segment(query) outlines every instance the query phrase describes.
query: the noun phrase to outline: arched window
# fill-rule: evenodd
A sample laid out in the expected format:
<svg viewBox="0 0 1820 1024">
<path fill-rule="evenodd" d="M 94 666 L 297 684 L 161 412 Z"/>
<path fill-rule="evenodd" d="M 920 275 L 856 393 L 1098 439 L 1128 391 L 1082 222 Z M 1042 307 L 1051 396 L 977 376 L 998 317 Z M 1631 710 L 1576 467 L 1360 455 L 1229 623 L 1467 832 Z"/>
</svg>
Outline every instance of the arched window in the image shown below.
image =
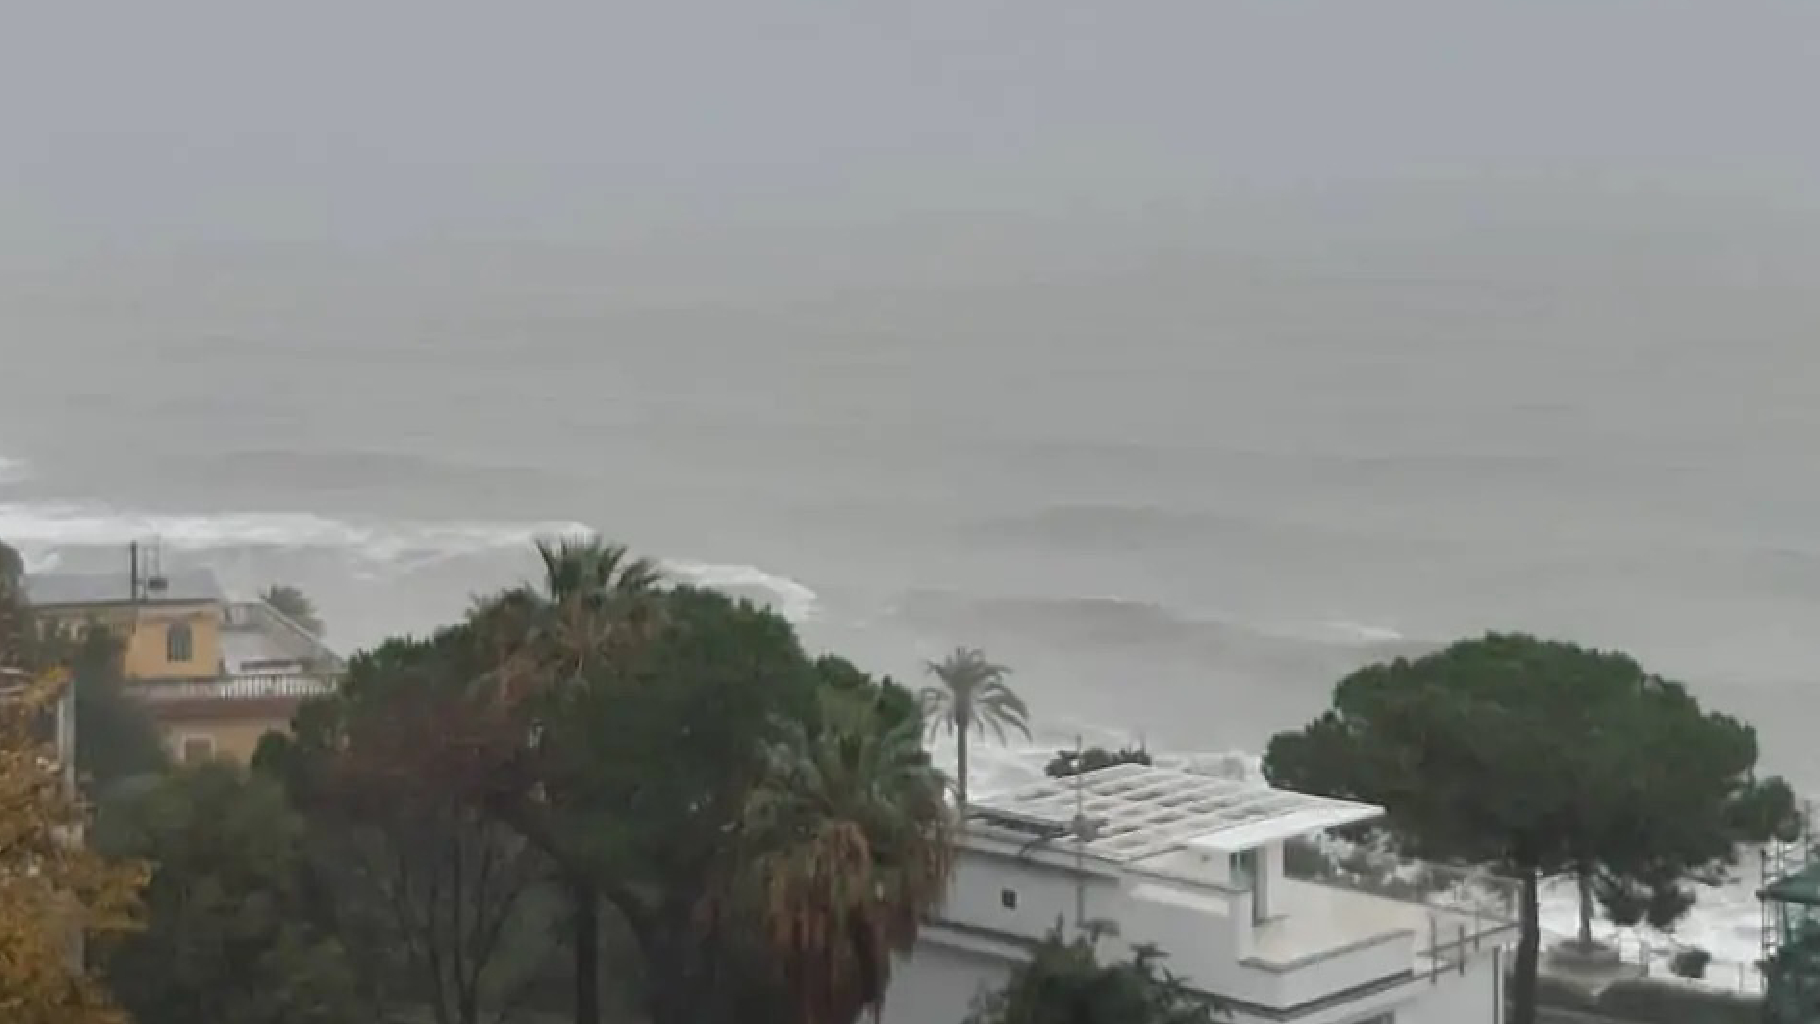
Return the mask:
<svg viewBox="0 0 1820 1024">
<path fill-rule="evenodd" d="M 185 623 L 173 623 L 166 630 L 166 647 L 167 661 L 174 663 L 185 663 L 193 660 L 193 638 L 190 626 Z"/>
</svg>

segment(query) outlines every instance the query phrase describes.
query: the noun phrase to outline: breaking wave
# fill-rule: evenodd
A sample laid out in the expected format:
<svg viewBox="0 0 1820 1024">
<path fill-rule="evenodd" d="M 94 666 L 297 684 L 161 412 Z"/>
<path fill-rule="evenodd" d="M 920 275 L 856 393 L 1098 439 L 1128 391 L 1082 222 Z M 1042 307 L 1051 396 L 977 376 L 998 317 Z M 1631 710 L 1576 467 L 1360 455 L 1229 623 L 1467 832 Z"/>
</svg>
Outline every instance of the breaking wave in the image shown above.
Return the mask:
<svg viewBox="0 0 1820 1024">
<path fill-rule="evenodd" d="M 339 518 L 304 512 L 254 512 L 203 514 L 136 512 L 94 503 L 0 503 L 0 537 L 21 550 L 35 570 L 43 571 L 57 565 L 64 549 L 113 548 L 135 539 L 155 539 L 165 550 L 188 553 L 229 550 L 333 551 L 371 569 L 409 570 L 464 556 L 528 550 L 538 538 L 592 534 L 587 525 L 572 521 L 452 521 Z M 767 604 L 797 624 L 815 618 L 820 596 L 806 584 L 753 566 L 680 560 L 663 560 L 664 570 L 681 582 L 723 591 Z"/>
<path fill-rule="evenodd" d="M 666 559 L 661 563 L 665 572 L 678 581 L 700 587 L 723 591 L 738 597 L 747 597 L 768 605 L 794 623 L 800 624 L 815 618 L 818 613 L 819 594 L 806 585 L 789 577 L 770 573 L 751 565 L 722 564 Z"/>
<path fill-rule="evenodd" d="M 913 623 L 947 630 L 982 626 L 1067 646 L 1124 647 L 1254 656 L 1265 660 L 1318 650 L 1392 655 L 1422 649 L 1424 645 L 1389 626 L 1341 619 L 1301 622 L 1269 622 L 1218 613 L 1180 609 L 1156 602 L 1111 596 L 1044 597 L 1040 596 L 980 596 L 952 590 L 920 589 L 906 594 L 896 606 L 897 613 Z"/>
<path fill-rule="evenodd" d="M 334 549 L 349 552 L 365 561 L 382 564 L 429 555 L 459 555 L 525 547 L 538 537 L 586 532 L 586 526 L 572 522 L 416 521 L 343 519 L 302 512 L 257 512 L 206 514 L 134 512 L 91 503 L 0 503 L 0 536 L 23 549 L 45 550 L 66 547 L 113 547 L 135 538 L 155 538 L 166 548 L 183 551 L 235 548 Z"/>
</svg>

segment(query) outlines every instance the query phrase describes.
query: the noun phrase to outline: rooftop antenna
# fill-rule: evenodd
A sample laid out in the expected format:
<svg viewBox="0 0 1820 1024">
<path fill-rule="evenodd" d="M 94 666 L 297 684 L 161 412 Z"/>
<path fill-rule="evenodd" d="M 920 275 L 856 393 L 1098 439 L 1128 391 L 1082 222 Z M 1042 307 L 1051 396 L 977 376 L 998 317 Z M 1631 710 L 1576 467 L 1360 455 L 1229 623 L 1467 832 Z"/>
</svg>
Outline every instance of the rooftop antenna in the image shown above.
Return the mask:
<svg viewBox="0 0 1820 1024">
<path fill-rule="evenodd" d="M 162 553 L 158 540 L 154 538 L 146 544 L 147 568 L 144 583 L 147 598 L 156 595 L 161 595 L 168 590 L 169 584 L 168 578 L 162 573 Z"/>
<path fill-rule="evenodd" d="M 1100 822 L 1086 816 L 1084 798 L 1083 738 L 1078 733 L 1076 737 L 1073 782 L 1075 801 L 1075 813 L 1069 829 L 1075 840 L 1075 927 L 1083 932 L 1087 929 L 1085 908 L 1086 896 L 1086 880 L 1084 862 L 1084 848 L 1086 843 L 1099 837 Z"/>
</svg>

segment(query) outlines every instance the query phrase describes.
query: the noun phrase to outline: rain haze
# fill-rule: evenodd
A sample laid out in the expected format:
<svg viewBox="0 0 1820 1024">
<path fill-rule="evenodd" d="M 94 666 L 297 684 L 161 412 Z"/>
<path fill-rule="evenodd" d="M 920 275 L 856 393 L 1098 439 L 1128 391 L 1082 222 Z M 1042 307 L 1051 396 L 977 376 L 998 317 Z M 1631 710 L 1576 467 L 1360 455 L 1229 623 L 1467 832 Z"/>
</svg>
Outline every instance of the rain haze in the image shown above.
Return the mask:
<svg viewBox="0 0 1820 1024">
<path fill-rule="evenodd" d="M 444 3 L 20 5 L 0 34 L 0 375 L 0 533 L 38 565 L 115 564 L 125 538 L 159 536 L 169 560 L 207 564 L 242 591 L 281 577 L 310 591 L 343 647 L 449 620 L 476 594 L 529 575 L 529 537 L 580 524 L 669 560 L 676 575 L 775 603 L 819 643 L 904 678 L 954 643 L 979 644 L 1014 666 L 1046 743 L 1141 736 L 1155 747 L 1247 750 L 1316 712 L 1347 668 L 1491 627 L 1535 630 L 1625 648 L 1760 726 L 1771 767 L 1820 785 L 1809 728 L 1820 645 L 1820 488 L 1811 451 L 1820 431 L 1820 151 L 1810 109 L 1820 89 L 1820 9 L 1809 3 L 1071 3 Z"/>
</svg>

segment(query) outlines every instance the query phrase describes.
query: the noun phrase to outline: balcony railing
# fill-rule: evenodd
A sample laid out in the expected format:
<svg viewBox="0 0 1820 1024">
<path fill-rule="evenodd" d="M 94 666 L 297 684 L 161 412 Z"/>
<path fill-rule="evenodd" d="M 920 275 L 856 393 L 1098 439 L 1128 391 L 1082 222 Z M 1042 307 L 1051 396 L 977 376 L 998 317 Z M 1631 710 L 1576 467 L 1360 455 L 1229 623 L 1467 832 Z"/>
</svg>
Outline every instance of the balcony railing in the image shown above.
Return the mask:
<svg viewBox="0 0 1820 1024">
<path fill-rule="evenodd" d="M 1460 966 L 1474 952 L 1520 922 L 1521 888 L 1518 882 L 1480 870 L 1414 861 L 1359 849 L 1343 850 L 1304 841 L 1285 844 L 1284 877 L 1315 885 L 1357 893 L 1421 909 L 1417 931 L 1418 953 L 1435 971 Z"/>
<path fill-rule="evenodd" d="M 151 682 L 135 684 L 128 690 L 134 696 L 150 701 L 181 700 L 221 700 L 287 698 L 301 699 L 332 694 L 337 684 L 332 677 L 292 673 L 245 674 L 222 680 Z"/>
</svg>

